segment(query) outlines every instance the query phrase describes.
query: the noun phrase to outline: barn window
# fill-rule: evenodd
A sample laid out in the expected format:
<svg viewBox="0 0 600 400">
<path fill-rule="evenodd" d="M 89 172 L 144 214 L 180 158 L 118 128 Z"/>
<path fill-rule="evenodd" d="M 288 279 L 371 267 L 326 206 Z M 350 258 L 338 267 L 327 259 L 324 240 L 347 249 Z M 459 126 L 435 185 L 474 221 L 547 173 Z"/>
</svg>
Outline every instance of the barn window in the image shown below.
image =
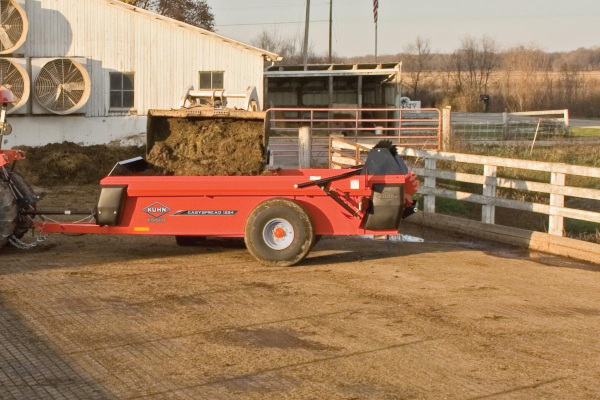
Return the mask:
<svg viewBox="0 0 600 400">
<path fill-rule="evenodd" d="M 224 72 L 220 71 L 204 71 L 200 73 L 200 90 L 220 90 L 224 89 Z"/>
<path fill-rule="evenodd" d="M 124 73 L 122 72 L 110 72 L 110 109 L 130 109 L 134 108 L 134 101 L 135 97 L 134 94 L 135 90 L 134 81 L 135 74 L 131 72 Z"/>
</svg>

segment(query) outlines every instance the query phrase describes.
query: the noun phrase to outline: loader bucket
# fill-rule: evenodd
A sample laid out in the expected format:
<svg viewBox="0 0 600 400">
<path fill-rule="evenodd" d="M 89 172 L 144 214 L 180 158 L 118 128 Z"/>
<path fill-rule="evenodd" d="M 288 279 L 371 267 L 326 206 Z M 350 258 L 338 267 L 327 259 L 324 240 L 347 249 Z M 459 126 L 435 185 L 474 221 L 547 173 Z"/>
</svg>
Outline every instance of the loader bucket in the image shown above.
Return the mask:
<svg viewBox="0 0 600 400">
<path fill-rule="evenodd" d="M 248 121 L 260 121 L 265 123 L 265 112 L 248 111 L 228 109 L 215 109 L 211 107 L 193 107 L 195 108 L 176 110 L 149 110 L 148 114 L 147 123 L 146 154 L 148 155 L 157 142 L 165 141 L 171 135 L 171 131 L 169 127 L 169 119 L 203 120 L 214 119 Z M 265 128 L 263 138 L 263 144 L 265 151 L 265 161 L 267 156 L 266 151 L 268 143 L 268 139 Z"/>
<path fill-rule="evenodd" d="M 149 110 L 147 128 L 146 159 L 152 166 L 166 174 L 199 176 L 200 175 L 258 175 L 264 172 L 265 167 L 268 163 L 267 136 L 265 129 L 265 113 L 197 106 L 176 110 Z"/>
</svg>

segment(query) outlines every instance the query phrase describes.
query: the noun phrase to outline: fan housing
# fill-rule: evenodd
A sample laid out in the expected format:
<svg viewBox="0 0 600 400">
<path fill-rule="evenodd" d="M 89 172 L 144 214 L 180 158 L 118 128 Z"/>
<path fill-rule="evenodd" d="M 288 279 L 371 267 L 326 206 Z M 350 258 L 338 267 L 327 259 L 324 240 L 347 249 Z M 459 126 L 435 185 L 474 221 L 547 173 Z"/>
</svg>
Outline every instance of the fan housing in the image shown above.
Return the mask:
<svg viewBox="0 0 600 400">
<path fill-rule="evenodd" d="M 15 100 L 8 108 L 8 113 L 11 114 L 26 112 L 26 105 L 30 96 L 30 77 L 26 69 L 26 59 L 18 59 L 0 58 L 0 85 L 12 91 Z"/>
<path fill-rule="evenodd" d="M 44 63 L 37 73 L 33 89 L 37 103 L 49 112 L 60 115 L 72 114 L 82 112 L 83 107 L 87 104 L 91 93 L 91 82 L 90 77 L 84 65 L 77 60 L 68 58 L 57 58 Z"/>
<path fill-rule="evenodd" d="M 19 3 L 15 0 L 0 0 L 0 54 L 12 54 L 22 46 L 26 39 L 29 25 L 27 17 L 25 12 Z"/>
</svg>

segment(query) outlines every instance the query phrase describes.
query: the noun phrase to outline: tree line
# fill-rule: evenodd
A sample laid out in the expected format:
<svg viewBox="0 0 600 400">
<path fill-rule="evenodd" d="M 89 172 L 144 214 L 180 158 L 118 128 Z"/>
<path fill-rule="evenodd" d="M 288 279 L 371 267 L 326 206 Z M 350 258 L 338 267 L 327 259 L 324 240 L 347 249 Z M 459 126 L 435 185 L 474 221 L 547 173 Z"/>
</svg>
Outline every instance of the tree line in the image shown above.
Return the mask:
<svg viewBox="0 0 600 400">
<path fill-rule="evenodd" d="M 460 111 L 478 111 L 482 109 L 481 95 L 491 95 L 491 111 L 527 111 L 569 108 L 575 116 L 600 117 L 600 47 L 590 49 L 582 48 L 569 52 L 546 52 L 534 45 L 503 48 L 493 39 L 484 36 L 479 38 L 465 37 L 455 51 L 445 54 L 432 52 L 429 40 L 418 37 L 400 53 L 390 57 L 402 61 L 405 92 L 415 99 L 420 99 L 426 106 L 441 107 L 449 105 Z"/>
<path fill-rule="evenodd" d="M 379 56 L 378 62 L 402 62 L 402 74 L 403 94 L 414 100 L 421 100 L 423 107 L 439 107 L 450 106 L 459 111 L 480 111 L 482 107 L 481 95 L 489 95 L 491 99 L 490 111 L 527 111 L 569 108 L 575 116 L 600 117 L 600 48 L 582 48 L 569 52 L 546 52 L 534 45 L 522 45 L 504 48 L 495 40 L 487 36 L 477 37 L 465 37 L 454 51 L 447 53 L 433 52 L 430 39 L 418 37 L 398 53 Z M 301 64 L 300 44 L 297 40 L 275 32 L 263 31 L 254 39 L 253 44 L 279 54 L 284 58 L 283 64 Z M 375 63 L 374 57 L 369 55 L 360 57 L 344 57 L 334 56 L 333 63 Z M 316 54 L 311 46 L 309 50 L 309 63 L 328 63 L 327 56 Z"/>
</svg>

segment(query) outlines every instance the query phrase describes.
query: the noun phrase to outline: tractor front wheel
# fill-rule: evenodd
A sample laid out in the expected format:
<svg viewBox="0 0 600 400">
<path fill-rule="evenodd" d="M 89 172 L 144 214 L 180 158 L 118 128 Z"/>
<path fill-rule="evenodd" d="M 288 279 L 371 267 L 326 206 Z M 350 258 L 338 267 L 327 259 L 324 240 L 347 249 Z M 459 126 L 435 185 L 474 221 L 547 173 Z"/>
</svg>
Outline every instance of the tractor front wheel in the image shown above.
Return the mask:
<svg viewBox="0 0 600 400">
<path fill-rule="evenodd" d="M 14 194 L 18 201 L 30 201 L 35 195 L 34 191 L 22 174 L 15 171 L 10 174 L 10 180 L 13 187 Z M 23 238 L 28 231 L 33 227 L 33 221 L 29 216 L 24 214 L 20 208 L 18 214 L 14 236 L 19 239 Z M 27 208 L 31 210 L 36 210 L 36 203 L 28 203 Z"/>
<path fill-rule="evenodd" d="M 7 183 L 2 181 L 0 184 L 0 247 L 6 246 L 10 238 L 15 232 L 17 222 L 18 212 L 15 199 Z"/>
<path fill-rule="evenodd" d="M 314 226 L 307 212 L 297 203 L 287 199 L 278 198 L 264 201 L 254 209 L 248 218 L 245 229 L 245 242 L 249 251 L 258 261 L 267 266 L 292 266 L 303 260 L 309 254 L 315 239 Z"/>
</svg>

